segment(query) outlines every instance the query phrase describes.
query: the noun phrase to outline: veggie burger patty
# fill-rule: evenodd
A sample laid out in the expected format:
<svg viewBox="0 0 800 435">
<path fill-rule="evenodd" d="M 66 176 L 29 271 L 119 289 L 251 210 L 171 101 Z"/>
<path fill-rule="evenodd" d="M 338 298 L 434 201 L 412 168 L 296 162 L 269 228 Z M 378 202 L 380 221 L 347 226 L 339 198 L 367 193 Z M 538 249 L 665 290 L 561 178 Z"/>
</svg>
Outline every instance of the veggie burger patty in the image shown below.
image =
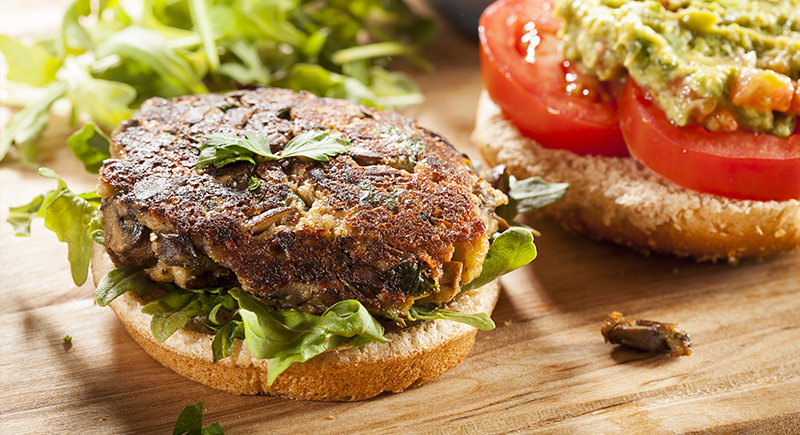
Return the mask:
<svg viewBox="0 0 800 435">
<path fill-rule="evenodd" d="M 101 194 L 107 247 L 115 263 L 139 265 L 154 281 L 171 282 L 188 289 L 219 285 L 237 285 L 279 307 L 319 313 L 340 300 L 356 299 L 372 312 L 393 319 L 403 319 L 416 299 L 441 304 L 451 299 L 463 285 L 478 276 L 489 247 L 489 236 L 497 231 L 499 221 L 493 210 L 508 199 L 478 176 L 467 157 L 437 135 L 417 125 L 413 119 L 347 102 L 284 90 L 268 88 L 147 101 L 131 119 L 121 125 L 111 144 L 112 158 L 104 163 L 97 192 Z M 198 169 L 199 148 L 206 135 L 260 132 L 267 138 L 272 152 L 279 153 L 291 139 L 303 133 L 316 130 L 337 134 L 349 142 L 346 152 L 321 162 L 299 157 L 271 160 L 255 157 L 256 165 L 239 161 L 220 167 L 210 165 Z"/>
</svg>

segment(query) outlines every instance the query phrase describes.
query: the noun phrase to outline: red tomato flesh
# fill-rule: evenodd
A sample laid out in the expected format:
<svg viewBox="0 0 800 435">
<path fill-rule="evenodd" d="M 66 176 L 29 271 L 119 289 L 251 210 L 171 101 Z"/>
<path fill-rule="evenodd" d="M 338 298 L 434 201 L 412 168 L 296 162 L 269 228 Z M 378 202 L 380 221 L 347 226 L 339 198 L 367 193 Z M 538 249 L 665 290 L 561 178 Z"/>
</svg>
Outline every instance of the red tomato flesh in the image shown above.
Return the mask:
<svg viewBox="0 0 800 435">
<path fill-rule="evenodd" d="M 623 136 L 633 157 L 658 174 L 686 188 L 733 198 L 760 200 L 787 200 L 800 197 L 800 131 L 785 139 L 773 135 L 746 131 L 726 132 L 710 132 L 700 126 L 677 127 L 670 123 L 663 112 L 629 79 L 619 104 L 619 114 Z"/>
<path fill-rule="evenodd" d="M 535 140 L 545 147 L 566 149 L 582 155 L 628 156 L 628 152 L 621 135 L 615 102 L 608 92 L 596 79 L 582 74 L 560 56 L 558 32 L 560 21 L 554 14 L 553 0 L 501 0 L 488 7 L 481 17 L 479 29 L 483 83 L 492 99 L 521 132 Z"/>
</svg>

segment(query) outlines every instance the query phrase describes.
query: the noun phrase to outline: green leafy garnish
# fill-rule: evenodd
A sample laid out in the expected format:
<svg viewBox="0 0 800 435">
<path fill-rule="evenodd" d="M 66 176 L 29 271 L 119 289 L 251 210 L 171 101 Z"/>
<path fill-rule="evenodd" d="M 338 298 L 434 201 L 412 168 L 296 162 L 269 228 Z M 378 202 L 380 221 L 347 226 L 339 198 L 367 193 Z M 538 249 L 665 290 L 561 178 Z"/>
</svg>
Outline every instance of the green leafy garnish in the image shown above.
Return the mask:
<svg viewBox="0 0 800 435">
<path fill-rule="evenodd" d="M 200 402 L 195 405 L 185 407 L 179 415 L 173 430 L 173 435 L 224 435 L 224 432 L 219 423 L 215 423 L 207 427 L 203 428 L 203 414 L 202 416 L 204 402 Z"/>
<path fill-rule="evenodd" d="M 219 168 L 231 163 L 239 161 L 246 161 L 253 164 L 256 163 L 252 156 L 257 155 L 266 157 L 273 155 L 269 146 L 268 139 L 263 133 L 255 131 L 246 131 L 243 138 L 234 134 L 223 134 L 200 136 L 204 141 L 198 145 L 200 152 L 196 165 L 197 169 L 212 165 Z"/>
<path fill-rule="evenodd" d="M 255 358 L 269 358 L 268 381 L 270 385 L 274 379 L 294 362 L 303 362 L 326 350 L 336 348 L 349 340 L 351 346 L 357 347 L 372 341 L 386 343 L 383 327 L 372 316 L 361 303 L 354 300 L 339 301 L 319 316 L 295 310 L 279 310 L 271 307 L 240 288 L 224 289 L 220 287 L 186 290 L 172 284 L 160 284 L 165 293 L 143 306 L 142 312 L 151 315 L 151 332 L 156 340 L 163 342 L 179 329 L 185 327 L 192 318 L 206 319 L 202 324 L 216 334 L 212 342 L 212 353 L 214 362 L 232 355 L 234 339 L 244 339 L 248 350 Z M 125 266 L 108 273 L 98 286 L 97 297 L 98 304 L 103 306 L 126 291 L 134 291 L 144 296 L 153 284 L 142 271 L 134 266 Z M 221 310 L 227 313 L 223 316 L 219 315 Z"/>
<path fill-rule="evenodd" d="M 0 161 L 5 157 L 12 143 L 17 145 L 22 163 L 32 167 L 36 167 L 36 149 L 34 145 L 36 139 L 49 122 L 51 105 L 66 93 L 67 87 L 65 83 L 59 81 L 47 85 L 42 96 L 30 103 L 12 117 L 9 121 L 0 131 Z"/>
<path fill-rule="evenodd" d="M 259 188 L 261 184 L 261 180 L 255 177 L 251 176 L 250 181 L 248 185 L 248 190 L 252 191 L 257 189 Z"/>
<path fill-rule="evenodd" d="M 50 105 L 63 96 L 71 102 L 74 120 L 86 115 L 107 133 L 128 117 L 136 107 L 151 96 L 170 98 L 186 94 L 234 90 L 237 84 L 287 87 L 297 90 L 309 90 L 321 96 L 344 98 L 370 105 L 399 106 L 419 103 L 422 97 L 414 83 L 404 73 L 387 70 L 394 59 L 402 57 L 423 68 L 428 65 L 418 55 L 420 48 L 432 38 L 433 22 L 418 16 L 401 0 L 363 0 L 328 2 L 309 0 L 285 0 L 264 2 L 249 0 L 158 0 L 141 2 L 132 6 L 120 1 L 73 0 L 66 9 L 59 34 L 27 45 L 7 35 L 0 35 L 0 49 L 8 67 L 6 87 L 12 90 L 16 84 L 40 87 L 44 96 L 13 117 L 0 140 L 0 160 L 12 144 L 16 144 L 25 164 L 36 165 L 35 140 L 48 121 Z"/>
<path fill-rule="evenodd" d="M 7 80 L 35 86 L 44 86 L 54 81 L 57 72 L 61 64 L 59 59 L 39 44 L 27 45 L 7 35 L 0 35 L 0 51 L 5 56 L 8 69 Z"/>
<path fill-rule="evenodd" d="M 245 339 L 243 322 L 240 320 L 231 320 L 220 328 L 216 333 L 213 341 L 212 342 L 212 351 L 213 361 L 216 362 L 233 354 L 234 339 Z"/>
<path fill-rule="evenodd" d="M 30 224 L 35 217 L 42 217 L 47 228 L 56 233 L 58 239 L 68 244 L 68 256 L 73 280 L 76 285 L 81 285 L 86 281 L 93 242 L 97 241 L 102 244 L 102 219 L 99 214 L 100 198 L 96 193 L 92 192 L 81 194 L 76 194 L 69 190 L 65 182 L 52 170 L 45 168 L 40 168 L 39 172 L 41 176 L 58 180 L 57 188 L 34 198 L 30 203 L 20 206 L 10 208 L 8 222 L 14 227 L 17 236 L 30 236 Z"/>
<path fill-rule="evenodd" d="M 302 157 L 320 161 L 327 161 L 333 156 L 346 152 L 346 148 L 350 143 L 341 137 L 339 133 L 331 133 L 327 131 L 311 130 L 300 134 L 291 139 L 282 151 L 276 154 L 271 151 L 268 139 L 261 131 L 246 131 L 243 137 L 233 134 L 222 134 L 199 136 L 205 141 L 198 145 L 200 152 L 196 165 L 198 169 L 213 165 L 218 168 L 239 161 L 246 161 L 253 164 L 255 155 L 271 160 L 293 157 Z M 257 185 L 249 190 L 256 189 Z M 251 178 L 251 187 L 253 182 Z"/>
<path fill-rule="evenodd" d="M 462 292 L 483 286 L 505 274 L 529 263 L 536 258 L 537 252 L 534 242 L 533 235 L 529 229 L 521 227 L 511 227 L 497 236 L 492 242 L 490 248 L 484 261 L 481 273 L 477 278 L 462 287 Z"/>
<path fill-rule="evenodd" d="M 207 317 L 216 306 L 220 305 L 230 310 L 236 310 L 236 303 L 234 299 L 220 288 L 204 289 L 196 291 L 185 290 L 175 286 L 169 286 L 169 291 L 162 296 L 148 303 L 142 308 L 142 312 L 151 315 L 151 331 L 155 339 L 160 342 L 164 341 L 176 331 L 186 326 L 191 319 L 196 316 Z"/>
<path fill-rule="evenodd" d="M 104 160 L 110 158 L 110 154 L 109 150 L 110 140 L 96 125 L 89 123 L 80 130 L 71 135 L 68 140 L 68 144 L 74 156 L 81 161 L 88 172 L 97 173 Z"/>
<path fill-rule="evenodd" d="M 351 346 L 356 347 L 372 341 L 383 343 L 389 342 L 383 337 L 384 329 L 359 302 L 352 300 L 340 301 L 329 308 L 321 316 L 294 310 L 275 310 L 241 289 L 231 289 L 230 293 L 239 303 L 239 312 L 244 323 L 245 343 L 249 352 L 257 358 L 268 358 L 268 384 L 271 385 L 275 378 L 293 363 L 305 361 L 325 351 L 342 345 L 347 339 L 351 339 Z"/>
<path fill-rule="evenodd" d="M 119 296 L 129 291 L 136 291 L 141 298 L 148 292 L 151 282 L 148 276 L 138 267 L 131 265 L 127 265 L 111 271 L 101 279 L 97 287 L 95 296 L 97 304 L 102 307 L 106 306 Z"/>
<path fill-rule="evenodd" d="M 327 131 L 311 130 L 302 133 L 292 138 L 276 158 L 303 157 L 318 161 L 327 161 L 332 157 L 345 152 L 350 142 L 342 137 L 338 132 L 332 133 Z"/>
<path fill-rule="evenodd" d="M 418 320 L 426 320 L 443 319 L 466 324 L 485 331 L 495 329 L 495 324 L 487 313 L 481 313 L 469 314 L 451 311 L 438 308 L 430 304 L 414 305 L 409 310 L 408 318 L 413 321 Z"/>
<path fill-rule="evenodd" d="M 32 222 L 37 216 L 40 209 L 44 201 L 45 195 L 43 194 L 35 197 L 27 204 L 15 207 L 10 207 L 7 222 L 12 225 L 17 236 L 30 236 L 30 226 Z"/>
<path fill-rule="evenodd" d="M 537 177 L 526 178 L 522 180 L 518 180 L 512 175 L 505 175 L 505 181 L 509 203 L 499 207 L 495 210 L 497 215 L 509 221 L 519 214 L 535 210 L 556 202 L 564 196 L 568 190 L 569 186 L 567 183 L 549 183 Z"/>
</svg>

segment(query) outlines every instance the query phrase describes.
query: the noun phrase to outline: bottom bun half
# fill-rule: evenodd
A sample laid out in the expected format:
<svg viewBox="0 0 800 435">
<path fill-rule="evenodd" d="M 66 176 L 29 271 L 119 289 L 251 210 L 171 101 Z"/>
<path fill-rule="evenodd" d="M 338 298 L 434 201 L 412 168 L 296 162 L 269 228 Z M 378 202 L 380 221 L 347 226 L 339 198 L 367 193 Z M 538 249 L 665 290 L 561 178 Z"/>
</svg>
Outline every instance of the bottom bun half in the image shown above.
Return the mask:
<svg viewBox="0 0 800 435">
<path fill-rule="evenodd" d="M 484 90 L 480 98 L 473 140 L 490 165 L 504 164 L 517 178 L 537 176 L 551 182 L 566 182 L 571 185 L 565 198 L 542 209 L 542 213 L 571 229 L 598 239 L 610 241 L 643 251 L 695 257 L 699 260 L 733 259 L 800 249 L 800 200 L 758 201 L 733 199 L 693 191 L 677 185 L 656 174 L 631 158 L 592 156 L 580 156 L 566 150 L 545 148 L 521 134 Z"/>
<path fill-rule="evenodd" d="M 232 393 L 252 395 L 265 394 L 305 400 L 352 401 L 367 399 L 386 391 L 399 392 L 434 379 L 460 363 L 472 348 L 477 330 L 471 326 L 445 320 L 424 321 L 405 328 L 387 328 L 385 336 L 392 341 L 385 344 L 372 342 L 355 349 L 343 348 L 325 352 L 303 363 L 295 363 L 277 377 L 272 385 L 267 385 L 267 360 L 253 358 L 240 340 L 236 340 L 232 356 L 213 363 L 211 346 L 213 335 L 186 329 L 179 330 L 162 343 L 156 341 L 150 331 L 150 315 L 141 312 L 143 301 L 135 294 L 129 291 L 108 304 L 134 340 L 149 354 L 163 365 L 188 378 L 216 389 Z M 495 281 L 485 286 L 462 294 L 445 307 L 450 310 L 468 313 L 486 312 L 491 313 L 499 295 L 499 283 Z M 95 249 L 92 258 L 92 275 L 95 285 L 115 267 L 110 258 L 103 249 Z"/>
</svg>

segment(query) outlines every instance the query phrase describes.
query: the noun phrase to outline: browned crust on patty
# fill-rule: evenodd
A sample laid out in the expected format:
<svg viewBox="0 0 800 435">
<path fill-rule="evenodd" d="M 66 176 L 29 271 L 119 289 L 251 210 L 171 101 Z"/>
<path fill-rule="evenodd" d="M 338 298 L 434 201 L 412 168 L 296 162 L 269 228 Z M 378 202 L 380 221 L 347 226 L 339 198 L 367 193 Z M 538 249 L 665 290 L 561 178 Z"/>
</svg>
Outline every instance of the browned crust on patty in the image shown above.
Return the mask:
<svg viewBox="0 0 800 435">
<path fill-rule="evenodd" d="M 516 177 L 539 176 L 553 182 L 567 182 L 571 186 L 565 198 L 542 209 L 541 213 L 578 232 L 645 251 L 695 257 L 699 260 L 732 259 L 800 249 L 800 200 L 758 201 L 732 199 L 693 191 L 679 186 L 654 173 L 633 159 L 597 156 L 580 156 L 565 150 L 543 148 L 533 140 L 522 135 L 485 92 L 481 96 L 473 139 L 489 164 L 505 164 Z"/>
<path fill-rule="evenodd" d="M 413 119 L 340 100 L 317 98 L 309 94 L 268 88 L 229 93 L 148 100 L 130 120 L 122 125 L 112 141 L 113 157 L 102 167 L 100 187 L 105 215 L 109 246 L 115 262 L 141 266 L 157 281 L 174 281 L 185 288 L 240 284 L 244 289 L 280 307 L 296 307 L 318 313 L 341 299 L 357 299 L 372 312 L 403 316 L 414 300 L 440 291 L 452 293 L 459 283 L 452 283 L 447 291 L 440 286 L 422 293 L 402 288 L 385 274 L 403 261 L 410 261 L 430 279 L 440 279 L 445 262 L 467 263 L 471 254 L 485 255 L 489 236 L 497 229 L 493 209 L 506 198 L 477 176 L 468 159 L 440 137 L 418 126 Z M 259 130 L 268 136 L 273 152 L 279 151 L 295 134 L 316 129 L 338 132 L 352 144 L 347 153 L 321 163 L 297 158 L 196 169 L 198 135 Z M 247 188 L 252 176 L 261 182 L 254 191 Z"/>
<path fill-rule="evenodd" d="M 387 330 L 386 337 L 392 341 L 386 344 L 371 343 L 355 349 L 343 348 L 325 352 L 301 364 L 296 363 L 280 374 L 271 386 L 266 385 L 268 360 L 254 358 L 248 353 L 241 340 L 236 340 L 232 356 L 214 363 L 211 349 L 212 335 L 185 329 L 178 330 L 163 343 L 156 342 L 150 331 L 150 316 L 141 312 L 142 302 L 134 293 L 128 292 L 111 302 L 110 306 L 133 339 L 161 364 L 188 378 L 216 389 L 238 394 L 265 394 L 305 400 L 350 401 L 367 399 L 384 392 L 399 392 L 422 384 L 439 376 L 462 361 L 471 349 L 475 339 L 476 329 L 470 326 L 445 320 L 425 321 L 402 329 L 394 328 Z M 491 312 L 499 294 L 499 285 L 496 281 L 481 288 L 461 294 L 447 305 L 447 309 L 468 313 Z M 96 246 L 92 259 L 92 277 L 96 285 L 114 266 L 102 248 Z"/>
</svg>

